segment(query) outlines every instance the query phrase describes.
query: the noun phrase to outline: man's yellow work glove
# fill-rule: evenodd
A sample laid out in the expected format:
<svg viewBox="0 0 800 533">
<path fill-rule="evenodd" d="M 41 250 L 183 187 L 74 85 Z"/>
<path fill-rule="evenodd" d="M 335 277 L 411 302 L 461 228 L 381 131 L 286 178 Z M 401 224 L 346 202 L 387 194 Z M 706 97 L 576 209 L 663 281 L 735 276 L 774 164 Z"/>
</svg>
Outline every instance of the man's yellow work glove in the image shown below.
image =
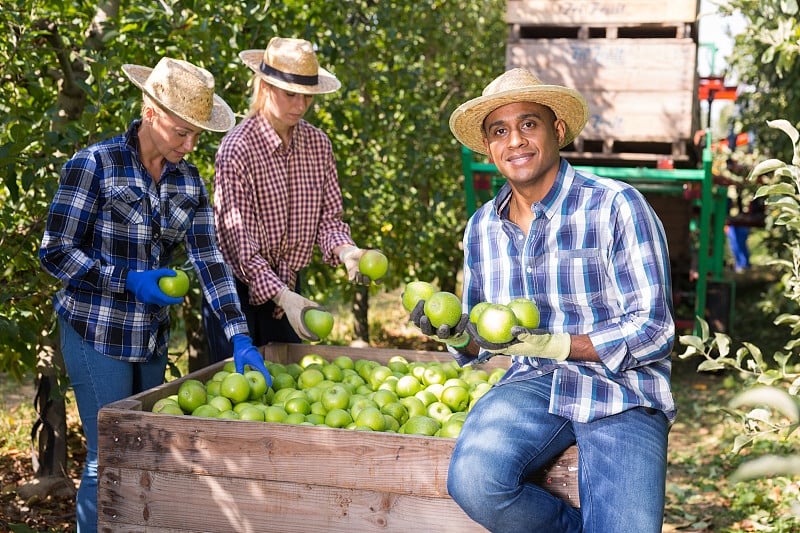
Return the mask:
<svg viewBox="0 0 800 533">
<path fill-rule="evenodd" d="M 470 335 L 481 348 L 495 355 L 503 355 L 544 358 L 560 361 L 566 360 L 570 353 L 571 339 L 569 333 L 548 333 L 542 330 L 533 330 L 519 326 L 514 326 L 511 330 L 513 337 L 509 343 L 493 343 L 480 336 L 474 323 L 469 323 L 466 328 Z"/>
</svg>

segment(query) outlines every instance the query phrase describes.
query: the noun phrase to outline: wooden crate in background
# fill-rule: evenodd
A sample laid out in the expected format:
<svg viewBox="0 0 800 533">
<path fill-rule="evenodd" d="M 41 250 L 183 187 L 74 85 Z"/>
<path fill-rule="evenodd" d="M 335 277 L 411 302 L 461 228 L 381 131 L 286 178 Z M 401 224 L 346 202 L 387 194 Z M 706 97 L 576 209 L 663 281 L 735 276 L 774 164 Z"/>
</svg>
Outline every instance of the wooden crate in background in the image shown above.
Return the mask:
<svg viewBox="0 0 800 533">
<path fill-rule="evenodd" d="M 345 532 L 484 532 L 483 528 L 471 520 L 447 495 L 446 480 L 454 439 L 293 425 L 158 414 L 149 412 L 156 400 L 175 393 L 185 379 L 207 380 L 224 365 L 223 361 L 174 381 L 104 407 L 99 413 L 98 531 L 247 532 L 277 531 L 282 533 Z M 402 350 L 278 344 L 263 348 L 267 360 L 286 364 L 300 361 L 305 354 L 316 353 L 330 360 L 341 355 L 387 363 L 392 356 L 401 355 L 410 361 L 449 361 L 447 353 Z M 534 481 L 577 505 L 577 450 L 573 447 Z M 489 369 L 508 363 L 507 358 L 495 357 L 484 366 Z"/>
<path fill-rule="evenodd" d="M 697 94 L 697 0 L 681 0 L 677 2 L 621 1 L 508 0 L 506 19 L 510 26 L 506 52 L 506 68 L 523 67 L 532 69 L 544 82 L 570 87 L 583 94 L 589 104 L 589 121 L 580 136 L 562 152 L 573 163 L 597 163 L 615 160 L 634 160 L 644 163 L 653 163 L 666 156 L 679 164 L 690 161 L 696 156 L 692 140 L 700 122 Z"/>
<path fill-rule="evenodd" d="M 507 0 L 506 22 L 510 24 L 568 25 L 577 24 L 645 24 L 693 21 L 697 17 L 698 4 L 697 0 L 638 0 L 632 1 L 606 0 Z"/>
</svg>

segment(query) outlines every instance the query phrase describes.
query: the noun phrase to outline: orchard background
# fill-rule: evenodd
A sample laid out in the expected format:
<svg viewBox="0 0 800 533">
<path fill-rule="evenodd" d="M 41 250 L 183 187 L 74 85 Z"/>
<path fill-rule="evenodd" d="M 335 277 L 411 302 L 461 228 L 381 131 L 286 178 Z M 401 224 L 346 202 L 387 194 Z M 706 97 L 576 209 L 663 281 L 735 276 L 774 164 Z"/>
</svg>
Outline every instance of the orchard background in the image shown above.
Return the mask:
<svg viewBox="0 0 800 533">
<path fill-rule="evenodd" d="M 141 94 L 120 72 L 122 63 L 154 65 L 163 54 L 189 60 L 215 73 L 218 91 L 239 114 L 247 109 L 249 70 L 237 59 L 240 50 L 264 47 L 273 35 L 304 37 L 316 44 L 321 62 L 344 83 L 339 93 L 317 98 L 306 119 L 328 132 L 334 144 L 347 219 L 359 246 L 383 249 L 390 260 L 390 273 L 379 288 L 353 290 L 341 270 L 322 265 L 318 256 L 305 274 L 308 296 L 347 317 L 335 341 L 414 346 L 424 342 L 402 327 L 391 328 L 394 298 L 385 298 L 413 279 L 434 280 L 442 290 L 457 291 L 462 254 L 460 241 L 466 220 L 459 148 L 446 124 L 456 105 L 475 95 L 504 68 L 507 31 L 503 18 L 506 3 L 500 0 L 384 1 L 371 0 L 313 1 L 159 2 L 6 0 L 0 13 L 0 177 L 0 379 L 6 387 L 28 382 L 55 384 L 47 398 L 66 429 L 69 416 L 59 392 L 69 394 L 68 383 L 58 371 L 59 357 L 50 300 L 58 284 L 39 267 L 37 252 L 60 167 L 77 149 L 122 131 L 139 114 Z M 797 185 L 798 138 L 767 125 L 765 121 L 782 119 L 795 126 L 800 122 L 800 68 L 800 29 L 797 0 L 732 0 L 721 5 L 720 11 L 741 13 L 747 22 L 728 61 L 731 73 L 745 88 L 738 107 L 724 110 L 713 136 L 723 139 L 731 127 L 755 134 L 755 152 L 716 155 L 722 162 L 730 158 L 737 165 L 719 165 L 726 177 L 755 194 L 758 187 L 746 176 L 759 161 L 772 158 L 785 164 L 763 174 L 775 188 L 763 193 L 774 200 L 765 228 L 751 237 L 767 275 L 757 275 L 759 291 L 740 291 L 737 304 L 751 320 L 734 329 L 734 338 L 726 340 L 712 334 L 688 340 L 696 355 L 703 353 L 706 368 L 725 373 L 727 391 L 741 392 L 763 384 L 780 390 L 797 403 L 797 285 L 800 251 L 792 216 L 799 214 L 797 190 L 779 184 Z M 759 412 L 727 408 L 728 397 L 709 396 L 703 409 L 729 409 L 730 442 L 722 440 L 710 452 L 718 459 L 726 451 L 779 453 L 797 443 L 795 416 L 769 404 Z M 781 495 L 779 507 L 773 491 L 746 490 L 757 526 L 781 532 L 791 501 L 797 502 L 797 478 L 773 476 L 800 474 L 795 462 L 760 472 Z M 175 312 L 174 373 L 185 371 L 187 358 L 202 361 L 206 345 L 199 319 L 199 291 L 196 287 Z M 212 189 L 213 157 L 220 135 L 206 133 L 191 158 Z M 51 442 L 65 457 L 75 444 L 65 428 Z M 12 417 L 6 426 L 13 434 L 24 421 Z M 0 435 L 5 454 L 12 436 Z M 676 342 L 676 359 L 685 348 Z"/>
</svg>

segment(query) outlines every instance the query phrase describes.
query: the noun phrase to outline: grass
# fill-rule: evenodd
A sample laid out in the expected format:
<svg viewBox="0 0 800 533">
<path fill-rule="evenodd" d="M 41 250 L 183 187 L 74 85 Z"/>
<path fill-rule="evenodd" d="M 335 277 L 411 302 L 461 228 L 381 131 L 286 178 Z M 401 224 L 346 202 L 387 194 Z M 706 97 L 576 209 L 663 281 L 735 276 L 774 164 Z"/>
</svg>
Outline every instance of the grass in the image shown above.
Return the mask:
<svg viewBox="0 0 800 533">
<path fill-rule="evenodd" d="M 792 505 L 797 503 L 800 490 L 797 479 L 781 477 L 732 484 L 727 477 L 748 456 L 766 453 L 791 453 L 791 443 L 767 441 L 736 456 L 730 452 L 734 437 L 733 428 L 721 409 L 743 385 L 734 375 L 697 373 L 695 369 L 700 360 L 679 360 L 676 356 L 674 360 L 673 389 L 679 409 L 678 418 L 670 433 L 668 481 L 664 532 L 729 532 L 762 531 L 785 532 L 800 530 L 800 521 L 791 513 Z M 68 531 L 75 511 L 68 508 L 60 511 L 66 518 L 51 509 L 56 504 L 69 507 L 73 502 L 39 502 L 33 506 L 14 497 L 14 488 L 34 474 L 30 465 L 30 432 L 35 416 L 31 401 L 34 391 L 32 377 L 21 384 L 11 383 L 0 375 L 0 454 L 3 458 L 1 501 L 4 507 L 0 517 L 0 530 L 4 524 L 3 516 L 15 512 L 22 516 L 32 515 L 36 518 L 26 519 L 31 528 L 23 531 Z M 442 348 L 439 344 L 422 337 L 408 321 L 407 314 L 400 305 L 400 290 L 371 294 L 369 315 L 371 346 L 429 350 Z M 767 315 L 754 304 L 774 280 L 767 270 L 755 269 L 737 279 L 737 300 L 734 342 L 744 340 L 779 348 L 783 341 Z M 69 395 L 68 418 L 70 438 L 70 473 L 77 481 L 81 465 L 80 428 L 74 403 Z M 337 319 L 329 344 L 346 345 L 353 343 L 352 315 L 345 306 L 330 306 Z M 178 370 L 185 374 L 188 365 L 184 356 L 177 359 Z M 175 338 L 175 347 L 179 352 L 181 339 Z"/>
</svg>

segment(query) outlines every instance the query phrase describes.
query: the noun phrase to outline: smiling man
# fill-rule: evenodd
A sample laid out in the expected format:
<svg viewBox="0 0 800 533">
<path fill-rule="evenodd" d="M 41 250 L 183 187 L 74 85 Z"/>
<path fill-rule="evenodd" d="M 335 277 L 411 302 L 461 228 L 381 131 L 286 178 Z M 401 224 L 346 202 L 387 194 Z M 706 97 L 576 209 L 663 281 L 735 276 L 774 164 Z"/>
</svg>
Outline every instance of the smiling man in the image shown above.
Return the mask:
<svg viewBox="0 0 800 533">
<path fill-rule="evenodd" d="M 515 326 L 512 341 L 498 345 L 480 337 L 473 325 L 463 318 L 458 327 L 433 330 L 424 315 L 411 314 L 422 331 L 443 342 L 462 366 L 500 354 L 513 358 L 508 372 L 470 411 L 456 445 L 449 468 L 448 492 L 468 515 L 492 532 L 661 532 L 665 491 L 667 436 L 676 411 L 670 388 L 670 360 L 674 331 L 668 254 L 662 225 L 640 192 L 624 183 L 579 172 L 559 154 L 581 132 L 589 116 L 585 98 L 570 88 L 545 84 L 527 69 L 513 69 L 496 78 L 479 97 L 462 104 L 451 116 L 450 127 L 457 139 L 474 151 L 488 155 L 507 181 L 493 200 L 483 205 L 468 222 L 464 238 L 463 316 L 480 302 L 507 303 L 522 297 L 534 301 L 540 312 L 539 330 Z M 576 442 L 579 450 L 580 510 L 527 480 Z"/>
</svg>

